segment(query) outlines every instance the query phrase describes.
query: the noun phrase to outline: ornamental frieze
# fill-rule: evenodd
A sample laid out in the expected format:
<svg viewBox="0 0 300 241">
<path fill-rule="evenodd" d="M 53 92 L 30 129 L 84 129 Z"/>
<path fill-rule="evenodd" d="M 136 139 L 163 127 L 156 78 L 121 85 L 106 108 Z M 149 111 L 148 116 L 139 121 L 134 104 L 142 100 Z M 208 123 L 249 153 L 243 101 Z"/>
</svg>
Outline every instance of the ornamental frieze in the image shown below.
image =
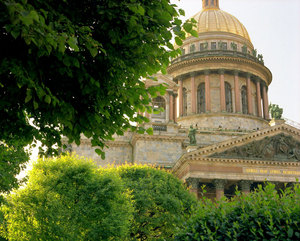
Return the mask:
<svg viewBox="0 0 300 241">
<path fill-rule="evenodd" d="M 270 137 L 266 137 L 263 139 L 258 141 L 254 141 L 248 144 L 232 148 L 223 152 L 211 155 L 211 157 L 233 158 L 246 159 L 256 159 L 269 160 L 295 162 L 300 162 L 300 142 L 295 140 L 292 136 L 281 134 Z"/>
</svg>

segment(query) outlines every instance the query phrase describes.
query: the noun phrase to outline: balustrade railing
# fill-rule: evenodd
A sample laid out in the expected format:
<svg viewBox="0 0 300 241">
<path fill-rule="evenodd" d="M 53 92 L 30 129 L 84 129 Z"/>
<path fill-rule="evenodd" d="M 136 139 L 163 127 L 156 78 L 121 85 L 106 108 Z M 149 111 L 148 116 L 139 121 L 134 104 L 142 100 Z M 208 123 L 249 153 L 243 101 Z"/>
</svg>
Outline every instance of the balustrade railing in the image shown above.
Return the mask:
<svg viewBox="0 0 300 241">
<path fill-rule="evenodd" d="M 216 56 L 226 56 L 239 57 L 249 59 L 253 61 L 261 64 L 264 65 L 264 62 L 262 58 L 259 58 L 252 55 L 248 53 L 245 53 L 233 50 L 202 50 L 204 51 L 199 51 L 182 55 L 172 60 L 171 63 L 173 64 L 186 60 L 203 57 Z"/>
</svg>

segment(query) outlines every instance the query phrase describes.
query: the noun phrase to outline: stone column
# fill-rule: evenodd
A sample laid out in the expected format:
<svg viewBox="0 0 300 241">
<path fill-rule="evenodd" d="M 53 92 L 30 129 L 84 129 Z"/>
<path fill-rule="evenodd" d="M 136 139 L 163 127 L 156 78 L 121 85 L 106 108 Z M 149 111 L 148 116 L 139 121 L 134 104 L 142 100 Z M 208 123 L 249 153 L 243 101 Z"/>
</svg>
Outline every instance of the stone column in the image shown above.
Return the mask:
<svg viewBox="0 0 300 241">
<path fill-rule="evenodd" d="M 173 101 L 174 103 L 173 96 L 173 91 L 169 91 L 168 94 L 169 92 L 169 120 L 170 122 L 174 122 L 174 112 L 173 114 L 174 110 L 174 105 Z"/>
<path fill-rule="evenodd" d="M 216 193 L 216 200 L 219 201 L 224 195 L 224 190 L 226 182 L 226 180 L 221 179 L 217 179 L 213 181 L 214 185 L 215 185 Z"/>
<path fill-rule="evenodd" d="M 178 80 L 179 84 L 179 88 L 178 92 L 180 93 L 178 93 L 179 99 L 179 116 L 181 117 L 183 114 L 183 80 L 181 78 Z"/>
<path fill-rule="evenodd" d="M 226 111 L 225 93 L 225 87 L 224 72 L 226 71 L 222 70 L 219 70 L 220 78 L 220 103 L 221 111 Z"/>
<path fill-rule="evenodd" d="M 191 75 L 191 103 L 192 113 L 196 113 L 196 92 L 195 79 L 195 75 L 193 72 Z"/>
<path fill-rule="evenodd" d="M 206 112 L 210 112 L 211 111 L 210 90 L 210 85 L 209 74 L 209 70 L 205 70 L 204 75 L 205 73 L 205 98 L 206 108 Z"/>
<path fill-rule="evenodd" d="M 188 185 L 191 188 L 189 189 L 190 193 L 192 193 L 198 200 L 198 186 L 199 182 L 197 178 L 190 178 L 186 179 L 186 181 Z"/>
<path fill-rule="evenodd" d="M 243 193 L 247 195 L 248 194 L 250 193 L 250 187 L 252 183 L 252 181 L 247 180 L 243 180 L 241 181 L 240 182 L 240 186 Z"/>
<path fill-rule="evenodd" d="M 238 71 L 234 71 L 234 82 L 235 98 L 235 111 L 236 113 L 240 113 L 241 111 L 240 96 L 239 79 L 238 75 Z"/>
<path fill-rule="evenodd" d="M 260 83 L 259 79 L 257 79 L 256 84 L 256 91 L 257 95 L 256 93 L 257 99 L 257 115 L 258 117 L 262 117 L 262 113 L 261 102 L 261 96 Z"/>
<path fill-rule="evenodd" d="M 267 89 L 265 84 L 262 85 L 263 99 L 263 107 L 264 117 L 267 121 L 269 118 L 269 114 L 268 105 L 269 107 L 268 100 Z"/>
<path fill-rule="evenodd" d="M 253 108 L 252 99 L 251 80 L 251 74 L 248 73 L 247 76 L 247 80 L 246 84 L 247 88 L 247 95 L 248 109 L 248 113 L 252 115 L 253 115 Z"/>
<path fill-rule="evenodd" d="M 174 105 L 173 111 L 174 117 L 173 117 L 175 124 L 177 121 L 177 95 L 175 92 L 173 95 L 174 99 L 173 97 L 174 101 L 173 103 Z"/>
</svg>

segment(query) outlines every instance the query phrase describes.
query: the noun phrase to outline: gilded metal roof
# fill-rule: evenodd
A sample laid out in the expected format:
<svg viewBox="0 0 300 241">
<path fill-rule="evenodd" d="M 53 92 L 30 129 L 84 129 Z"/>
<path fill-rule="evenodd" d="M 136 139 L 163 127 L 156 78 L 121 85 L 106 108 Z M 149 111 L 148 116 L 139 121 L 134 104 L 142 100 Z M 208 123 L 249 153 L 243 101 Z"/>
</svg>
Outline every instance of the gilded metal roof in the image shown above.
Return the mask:
<svg viewBox="0 0 300 241">
<path fill-rule="evenodd" d="M 209 9 L 208 7 L 208 9 L 204 9 L 200 12 L 196 14 L 191 18 L 194 18 L 197 22 L 197 26 L 195 30 L 199 33 L 212 32 L 226 32 L 238 35 L 242 37 L 243 37 L 251 42 L 249 35 L 245 27 L 244 26 L 237 18 L 230 14 L 224 11 L 217 8 L 215 8 Z"/>
</svg>

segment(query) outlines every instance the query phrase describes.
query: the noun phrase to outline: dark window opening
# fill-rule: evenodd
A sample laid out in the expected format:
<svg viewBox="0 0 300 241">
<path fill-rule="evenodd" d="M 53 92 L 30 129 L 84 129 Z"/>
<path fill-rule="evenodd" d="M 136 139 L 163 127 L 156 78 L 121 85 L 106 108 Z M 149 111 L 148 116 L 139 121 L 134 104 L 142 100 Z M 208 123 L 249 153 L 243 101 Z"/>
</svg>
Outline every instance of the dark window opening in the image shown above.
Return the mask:
<svg viewBox="0 0 300 241">
<path fill-rule="evenodd" d="M 216 50 L 217 46 L 216 42 L 211 42 L 211 50 Z"/>
<path fill-rule="evenodd" d="M 233 112 L 232 101 L 232 94 L 231 85 L 227 82 L 225 82 L 225 94 L 226 110 L 228 112 Z"/>
<path fill-rule="evenodd" d="M 246 86 L 242 86 L 241 92 L 242 104 L 242 113 L 244 114 L 248 114 L 248 107 L 247 92 L 247 88 Z"/>
<path fill-rule="evenodd" d="M 187 91 L 184 87 L 183 90 L 183 94 L 182 92 L 183 96 L 183 104 L 182 102 L 183 106 L 183 111 L 182 115 L 185 116 L 187 115 Z"/>
<path fill-rule="evenodd" d="M 204 113 L 206 111 L 205 94 L 205 83 L 200 83 L 199 87 L 198 85 L 197 94 L 197 109 L 198 113 Z"/>
</svg>

